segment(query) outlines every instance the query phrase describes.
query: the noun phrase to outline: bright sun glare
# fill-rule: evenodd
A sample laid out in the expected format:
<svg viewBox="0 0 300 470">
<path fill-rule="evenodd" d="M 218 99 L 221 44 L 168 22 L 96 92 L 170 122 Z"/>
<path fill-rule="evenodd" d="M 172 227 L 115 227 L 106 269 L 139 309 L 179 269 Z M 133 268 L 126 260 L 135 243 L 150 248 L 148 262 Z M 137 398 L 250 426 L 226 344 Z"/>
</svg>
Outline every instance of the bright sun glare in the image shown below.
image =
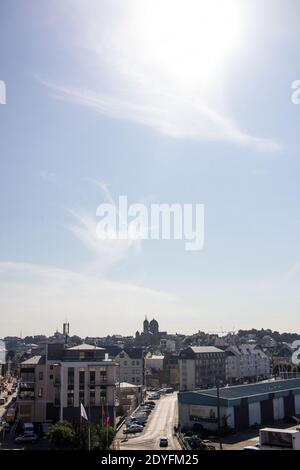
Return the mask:
<svg viewBox="0 0 300 470">
<path fill-rule="evenodd" d="M 238 46 L 240 33 L 240 14 L 237 0 L 152 0 L 148 2 L 142 2 L 136 18 L 139 23 L 140 41 L 139 48 L 147 59 L 148 65 L 155 67 L 159 75 L 171 80 L 178 87 L 194 87 L 205 90 L 209 85 L 234 49 Z"/>
</svg>

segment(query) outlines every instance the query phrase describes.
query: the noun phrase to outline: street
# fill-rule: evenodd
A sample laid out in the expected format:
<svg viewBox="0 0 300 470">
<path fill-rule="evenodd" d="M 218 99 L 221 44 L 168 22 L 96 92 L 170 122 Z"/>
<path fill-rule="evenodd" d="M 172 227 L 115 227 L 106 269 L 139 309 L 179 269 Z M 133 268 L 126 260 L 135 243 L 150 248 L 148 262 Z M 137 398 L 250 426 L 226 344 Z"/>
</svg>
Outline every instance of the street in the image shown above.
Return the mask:
<svg viewBox="0 0 300 470">
<path fill-rule="evenodd" d="M 133 436 L 128 435 L 127 439 L 123 433 L 124 426 L 117 434 L 118 445 L 119 450 L 162 450 L 159 446 L 159 441 L 160 437 L 167 437 L 169 442 L 167 450 L 181 450 L 181 447 L 177 439 L 173 434 L 174 426 L 177 426 L 177 393 L 173 393 L 161 397 L 160 400 L 156 401 L 156 406 L 149 418 L 144 430 L 141 434 Z"/>
</svg>

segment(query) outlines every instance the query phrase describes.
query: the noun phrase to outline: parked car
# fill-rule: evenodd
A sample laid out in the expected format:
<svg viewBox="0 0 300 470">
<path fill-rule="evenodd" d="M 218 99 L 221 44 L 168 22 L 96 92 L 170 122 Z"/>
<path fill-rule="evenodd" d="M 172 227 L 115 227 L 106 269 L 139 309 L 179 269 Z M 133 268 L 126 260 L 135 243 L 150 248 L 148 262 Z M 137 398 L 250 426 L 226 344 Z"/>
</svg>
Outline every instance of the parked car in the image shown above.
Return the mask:
<svg viewBox="0 0 300 470">
<path fill-rule="evenodd" d="M 168 438 L 166 437 L 161 437 L 160 440 L 159 444 L 161 448 L 162 447 L 168 447 Z"/>
<path fill-rule="evenodd" d="M 124 435 L 125 434 L 134 433 L 138 433 L 143 431 L 143 426 L 136 424 L 132 424 L 127 428 L 123 430 Z"/>
<path fill-rule="evenodd" d="M 148 416 L 151 412 L 153 410 L 149 407 L 140 407 L 140 411 L 145 412 Z"/>
<path fill-rule="evenodd" d="M 156 405 L 154 401 L 148 401 L 144 403 L 141 405 L 145 405 L 152 406 L 154 409 Z"/>
<path fill-rule="evenodd" d="M 37 435 L 35 433 L 31 433 L 27 432 L 29 433 L 25 433 L 22 435 L 18 436 L 15 440 L 16 443 L 19 444 L 28 442 L 29 443 L 36 443 L 38 439 Z"/>
</svg>

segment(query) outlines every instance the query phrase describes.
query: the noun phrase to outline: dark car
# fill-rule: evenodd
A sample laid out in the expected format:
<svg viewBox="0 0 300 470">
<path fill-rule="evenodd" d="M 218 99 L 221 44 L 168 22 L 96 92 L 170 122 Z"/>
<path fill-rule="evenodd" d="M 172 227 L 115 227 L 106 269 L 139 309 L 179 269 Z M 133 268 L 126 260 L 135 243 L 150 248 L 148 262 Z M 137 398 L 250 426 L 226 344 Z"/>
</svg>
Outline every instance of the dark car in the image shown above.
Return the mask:
<svg viewBox="0 0 300 470">
<path fill-rule="evenodd" d="M 168 438 L 166 437 L 161 437 L 160 440 L 159 444 L 161 448 L 162 447 L 168 447 Z"/>
<path fill-rule="evenodd" d="M 155 407 L 155 403 L 151 401 L 147 401 L 147 402 L 141 404 L 141 406 L 147 406 L 152 408 L 153 410 Z"/>
</svg>

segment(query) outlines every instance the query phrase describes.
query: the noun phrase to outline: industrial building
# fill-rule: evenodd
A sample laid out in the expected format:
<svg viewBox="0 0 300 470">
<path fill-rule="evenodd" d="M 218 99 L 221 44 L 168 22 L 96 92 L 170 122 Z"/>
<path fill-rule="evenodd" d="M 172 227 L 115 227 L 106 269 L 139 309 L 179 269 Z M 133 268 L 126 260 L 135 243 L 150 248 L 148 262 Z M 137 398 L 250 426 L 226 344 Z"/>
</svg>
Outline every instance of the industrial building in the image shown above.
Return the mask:
<svg viewBox="0 0 300 470">
<path fill-rule="evenodd" d="M 220 407 L 220 423 L 222 428 L 228 428 L 238 431 L 244 430 L 252 426 L 259 426 L 268 424 L 272 424 L 289 416 L 300 415 L 300 379 L 290 379 L 249 384 L 247 385 L 227 387 L 219 389 L 219 402 L 217 388 L 204 390 L 194 391 L 180 392 L 178 396 L 179 420 L 180 426 L 192 428 L 196 422 L 205 429 L 215 431 L 218 427 L 218 402 Z"/>
</svg>

